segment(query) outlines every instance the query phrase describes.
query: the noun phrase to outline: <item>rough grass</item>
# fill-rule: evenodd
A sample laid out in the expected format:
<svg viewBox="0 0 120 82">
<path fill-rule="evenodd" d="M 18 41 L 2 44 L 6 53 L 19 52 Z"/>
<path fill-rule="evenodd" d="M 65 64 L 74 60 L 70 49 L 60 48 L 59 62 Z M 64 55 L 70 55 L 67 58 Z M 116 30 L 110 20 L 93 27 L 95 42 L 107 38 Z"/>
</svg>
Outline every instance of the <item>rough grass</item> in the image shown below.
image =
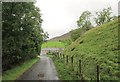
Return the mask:
<svg viewBox="0 0 120 82">
<path fill-rule="evenodd" d="M 100 79 L 103 80 L 118 80 L 120 75 L 120 72 L 118 66 L 118 51 L 120 51 L 120 49 L 118 49 L 118 20 L 115 20 L 108 23 L 102 25 L 98 27 L 96 27 L 88 31 L 82 36 L 69 46 L 64 50 L 64 54 L 69 56 L 69 57 L 73 55 L 74 57 L 74 67 L 76 70 L 78 66 L 77 65 L 79 58 L 82 62 L 82 73 L 83 77 L 87 80 L 91 80 L 91 79 L 95 80 L 96 78 L 96 65 L 98 64 L 100 67 Z"/>
<path fill-rule="evenodd" d="M 57 57 L 53 55 L 46 55 L 51 58 L 52 58 L 52 59 L 54 63 L 58 74 L 59 80 L 79 80 L 79 78 L 75 76 L 76 75 L 72 72 L 72 68 L 70 68 L 67 66 L 66 66 L 65 62 L 62 61 L 64 60 L 57 58 L 59 57 Z"/>
<path fill-rule="evenodd" d="M 29 60 L 18 66 L 13 68 L 13 69 L 8 70 L 3 73 L 2 79 L 3 81 L 6 80 L 15 80 L 21 75 L 35 63 L 39 60 L 39 58 L 35 58 L 30 60 Z"/>
<path fill-rule="evenodd" d="M 50 41 L 46 42 L 42 44 L 42 48 L 64 48 L 65 44 L 61 42 L 57 41 Z"/>
</svg>

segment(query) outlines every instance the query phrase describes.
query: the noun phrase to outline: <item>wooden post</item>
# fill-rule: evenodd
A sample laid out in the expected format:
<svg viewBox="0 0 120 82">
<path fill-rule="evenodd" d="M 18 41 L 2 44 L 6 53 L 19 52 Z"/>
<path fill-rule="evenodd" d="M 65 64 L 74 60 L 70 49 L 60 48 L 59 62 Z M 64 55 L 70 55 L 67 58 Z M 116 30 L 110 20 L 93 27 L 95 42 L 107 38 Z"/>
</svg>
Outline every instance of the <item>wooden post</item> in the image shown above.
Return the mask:
<svg viewBox="0 0 120 82">
<path fill-rule="evenodd" d="M 81 59 L 80 61 L 79 59 L 79 72 L 81 76 L 82 70 Z"/>
<path fill-rule="evenodd" d="M 68 64 L 68 54 L 66 57 L 66 64 Z"/>
<path fill-rule="evenodd" d="M 60 53 L 59 51 L 58 57 L 60 60 Z"/>
<path fill-rule="evenodd" d="M 58 52 L 58 57 L 60 60 L 60 52 Z"/>
<path fill-rule="evenodd" d="M 99 80 L 99 65 L 97 65 L 97 82 L 99 82 L 100 78 Z"/>
<path fill-rule="evenodd" d="M 64 53 L 63 55 L 63 61 L 64 59 Z"/>
<path fill-rule="evenodd" d="M 59 59 L 59 53 L 57 54 L 58 56 Z"/>
<path fill-rule="evenodd" d="M 73 55 L 71 58 L 71 63 L 73 69 Z"/>
<path fill-rule="evenodd" d="M 63 55 L 63 63 L 64 61 L 64 53 Z"/>
<path fill-rule="evenodd" d="M 59 55 L 55 54 L 57 58 L 59 57 L 57 56 Z"/>
<path fill-rule="evenodd" d="M 59 57 L 61 60 L 61 53 L 59 53 Z"/>
</svg>

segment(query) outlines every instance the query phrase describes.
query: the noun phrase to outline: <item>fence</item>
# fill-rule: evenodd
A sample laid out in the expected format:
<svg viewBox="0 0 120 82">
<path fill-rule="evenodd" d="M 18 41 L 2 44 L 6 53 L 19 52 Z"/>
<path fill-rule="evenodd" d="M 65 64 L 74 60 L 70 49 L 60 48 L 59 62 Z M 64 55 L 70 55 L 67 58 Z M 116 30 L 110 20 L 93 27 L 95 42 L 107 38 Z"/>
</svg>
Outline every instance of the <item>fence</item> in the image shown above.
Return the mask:
<svg viewBox="0 0 120 82">
<path fill-rule="evenodd" d="M 57 55 L 58 58 L 63 61 L 64 65 L 65 63 L 67 67 L 68 66 L 72 68 L 73 70 L 74 71 L 78 73 L 79 77 L 81 77 L 80 81 L 81 80 L 85 80 L 84 79 L 83 76 L 84 78 L 83 71 L 85 71 L 81 68 L 85 66 L 82 65 L 82 60 L 80 59 L 75 60 L 75 61 L 74 60 L 74 56 L 69 57 L 68 55 L 64 56 L 66 55 L 59 53 L 59 55 Z M 97 82 L 99 82 L 100 78 L 100 70 L 99 72 L 100 66 L 96 64 L 95 67 L 94 73 L 95 71 L 94 76 L 95 74 L 94 78 L 95 76 L 94 80 L 95 78 Z M 77 61 L 77 63 L 75 62 L 76 61 Z M 91 79 L 92 81 L 92 78 Z"/>
</svg>

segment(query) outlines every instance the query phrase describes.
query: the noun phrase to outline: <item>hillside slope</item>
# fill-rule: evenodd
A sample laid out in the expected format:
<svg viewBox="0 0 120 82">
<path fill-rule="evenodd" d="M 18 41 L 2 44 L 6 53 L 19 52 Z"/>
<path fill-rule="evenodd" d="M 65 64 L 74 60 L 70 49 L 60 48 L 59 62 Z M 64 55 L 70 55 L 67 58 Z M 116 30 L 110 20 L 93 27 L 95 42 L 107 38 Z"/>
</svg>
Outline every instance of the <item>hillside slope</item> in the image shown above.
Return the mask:
<svg viewBox="0 0 120 82">
<path fill-rule="evenodd" d="M 55 37 L 49 40 L 50 41 L 56 41 L 65 40 L 69 38 L 70 38 L 70 32 L 69 32 L 65 34 L 60 36 Z"/>
<path fill-rule="evenodd" d="M 74 67 L 77 67 L 78 60 L 80 59 L 82 64 L 81 71 L 82 69 L 82 75 L 85 79 L 89 80 L 91 79 L 95 80 L 96 78 L 96 65 L 98 64 L 100 68 L 100 79 L 103 80 L 117 80 L 120 75 L 118 74 L 120 74 L 118 66 L 118 50 L 119 52 L 118 45 L 118 20 L 115 20 L 108 23 L 107 23 L 95 28 L 92 28 L 92 29 L 88 31 L 84 34 L 78 39 L 64 50 L 64 54 L 69 56 L 69 60 L 72 55 L 74 56 Z"/>
</svg>

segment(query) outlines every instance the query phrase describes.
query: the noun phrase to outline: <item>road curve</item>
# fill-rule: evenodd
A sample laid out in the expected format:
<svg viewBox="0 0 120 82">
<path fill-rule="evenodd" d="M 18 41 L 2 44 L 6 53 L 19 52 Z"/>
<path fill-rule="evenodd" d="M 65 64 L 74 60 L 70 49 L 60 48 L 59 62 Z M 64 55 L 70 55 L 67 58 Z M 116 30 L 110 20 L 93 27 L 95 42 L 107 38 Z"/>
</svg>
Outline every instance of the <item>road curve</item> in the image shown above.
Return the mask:
<svg viewBox="0 0 120 82">
<path fill-rule="evenodd" d="M 35 64 L 27 71 L 21 76 L 16 80 L 59 80 L 57 76 L 57 73 L 54 65 L 52 60 L 46 56 L 44 55 L 42 56 L 41 56 L 39 61 Z"/>
</svg>

